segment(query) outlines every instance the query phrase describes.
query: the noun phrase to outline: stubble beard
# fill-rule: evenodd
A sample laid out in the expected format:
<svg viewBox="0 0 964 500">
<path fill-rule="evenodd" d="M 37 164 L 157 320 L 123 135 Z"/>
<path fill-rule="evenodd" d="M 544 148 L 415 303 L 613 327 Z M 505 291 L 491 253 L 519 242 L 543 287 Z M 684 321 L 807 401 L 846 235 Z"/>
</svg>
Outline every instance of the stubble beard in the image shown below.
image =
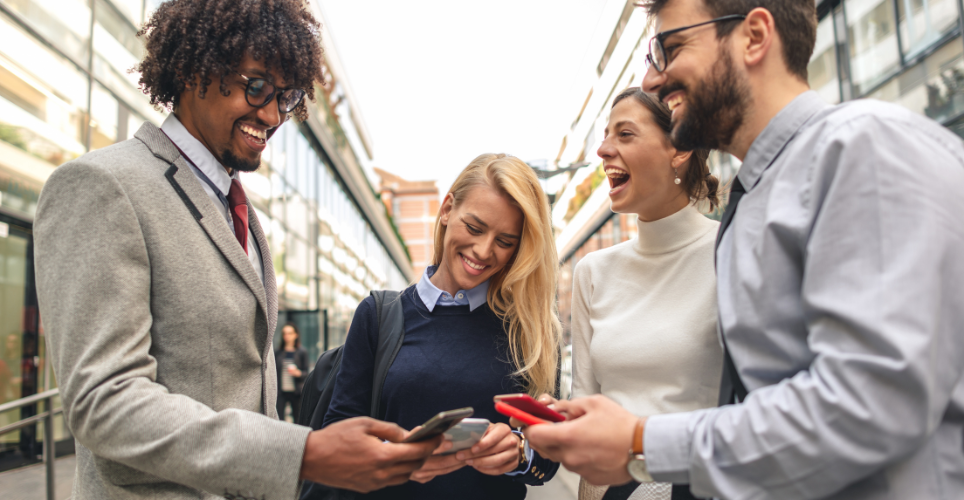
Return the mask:
<svg viewBox="0 0 964 500">
<path fill-rule="evenodd" d="M 260 168 L 260 156 L 255 160 L 251 161 L 245 160 L 233 154 L 232 150 L 228 149 L 221 153 L 221 161 L 224 167 L 243 172 L 254 172 Z"/>
<path fill-rule="evenodd" d="M 706 78 L 699 82 L 692 90 L 687 92 L 687 112 L 674 124 L 671 138 L 674 146 L 679 150 L 690 151 L 702 148 L 724 150 L 732 143 L 734 135 L 743 124 L 746 111 L 750 103 L 749 84 L 738 74 L 728 53 L 721 49 L 720 56 L 714 64 Z"/>
</svg>

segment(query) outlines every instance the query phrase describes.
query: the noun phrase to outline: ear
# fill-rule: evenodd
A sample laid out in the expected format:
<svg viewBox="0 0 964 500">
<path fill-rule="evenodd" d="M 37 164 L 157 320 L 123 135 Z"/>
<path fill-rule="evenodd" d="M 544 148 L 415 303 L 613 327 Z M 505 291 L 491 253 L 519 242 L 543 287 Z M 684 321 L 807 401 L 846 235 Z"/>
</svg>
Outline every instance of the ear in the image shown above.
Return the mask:
<svg viewBox="0 0 964 500">
<path fill-rule="evenodd" d="M 447 226 L 451 212 L 454 207 L 454 197 L 452 193 L 448 193 L 445 197 L 442 204 L 440 208 L 440 215 L 441 213 L 440 221 L 442 226 Z"/>
<path fill-rule="evenodd" d="M 743 51 L 744 63 L 749 67 L 757 66 L 762 63 L 775 44 L 777 35 L 774 18 L 770 11 L 764 8 L 752 9 L 742 24 L 741 32 L 743 36 L 740 47 Z"/>
<path fill-rule="evenodd" d="M 677 151 L 673 157 L 671 162 L 672 168 L 679 168 L 683 166 L 689 160 L 692 155 L 692 151 L 684 151 L 686 152 Z"/>
</svg>

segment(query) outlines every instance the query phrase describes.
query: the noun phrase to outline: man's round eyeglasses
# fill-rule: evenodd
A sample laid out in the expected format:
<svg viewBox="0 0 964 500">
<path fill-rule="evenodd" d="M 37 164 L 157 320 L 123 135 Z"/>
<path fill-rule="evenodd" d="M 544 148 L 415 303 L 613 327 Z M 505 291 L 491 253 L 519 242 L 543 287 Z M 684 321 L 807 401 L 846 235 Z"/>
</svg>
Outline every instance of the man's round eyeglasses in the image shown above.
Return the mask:
<svg viewBox="0 0 964 500">
<path fill-rule="evenodd" d="M 263 78 L 249 78 L 238 72 L 234 71 L 246 81 L 245 97 L 248 104 L 253 107 L 260 108 L 269 104 L 277 94 L 277 103 L 280 114 L 287 114 L 293 111 L 300 103 L 306 95 L 305 90 L 296 88 L 282 89 L 276 87 Z"/>
<path fill-rule="evenodd" d="M 669 62 L 664 45 L 664 41 L 670 36 L 682 31 L 702 26 L 715 23 L 740 20 L 745 20 L 747 16 L 743 15 L 734 14 L 717 18 L 707 21 L 659 33 L 652 38 L 649 43 L 649 52 L 646 57 L 647 62 L 659 72 L 662 73 L 666 68 Z"/>
</svg>

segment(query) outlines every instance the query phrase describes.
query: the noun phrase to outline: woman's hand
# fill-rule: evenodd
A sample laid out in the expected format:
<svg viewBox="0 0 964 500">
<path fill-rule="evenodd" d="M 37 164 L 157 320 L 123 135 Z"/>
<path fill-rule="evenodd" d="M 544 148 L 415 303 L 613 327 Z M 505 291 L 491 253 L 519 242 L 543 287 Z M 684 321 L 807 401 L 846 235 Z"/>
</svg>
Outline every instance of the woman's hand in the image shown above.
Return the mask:
<svg viewBox="0 0 964 500">
<path fill-rule="evenodd" d="M 559 401 L 552 396 L 548 394 L 543 394 L 537 398 L 537 401 L 547 406 L 551 409 L 558 411 L 555 407 L 555 404 Z M 510 418 L 510 425 L 514 428 L 520 428 L 525 427 L 529 424 L 527 424 L 514 418 Z M 561 414 L 565 415 L 564 413 Z"/>
<path fill-rule="evenodd" d="M 448 440 L 443 440 L 432 456 L 428 458 L 423 466 L 412 474 L 410 479 L 423 484 L 428 482 L 438 476 L 450 473 L 462 468 L 466 465 L 464 461 L 457 458 L 455 454 L 445 455 L 440 455 L 453 447 L 453 443 Z M 422 427 L 418 426 L 410 432 L 415 432 Z"/>
<path fill-rule="evenodd" d="M 300 371 L 297 367 L 293 365 L 289 365 L 288 370 L 289 374 L 296 378 L 300 378 L 302 375 L 302 371 Z"/>
<path fill-rule="evenodd" d="M 459 460 L 463 460 L 481 473 L 494 476 L 501 475 L 514 470 L 518 467 L 520 459 L 520 449 L 521 438 L 512 432 L 510 427 L 503 423 L 490 425 L 480 441 L 469 450 L 460 451 L 455 455 Z"/>
</svg>

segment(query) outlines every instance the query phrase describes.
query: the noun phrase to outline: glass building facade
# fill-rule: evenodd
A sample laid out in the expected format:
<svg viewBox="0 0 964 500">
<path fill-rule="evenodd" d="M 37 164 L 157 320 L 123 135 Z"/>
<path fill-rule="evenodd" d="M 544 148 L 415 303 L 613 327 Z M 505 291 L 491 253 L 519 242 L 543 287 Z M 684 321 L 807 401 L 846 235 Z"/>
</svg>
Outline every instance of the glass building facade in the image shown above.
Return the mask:
<svg viewBox="0 0 964 500">
<path fill-rule="evenodd" d="M 0 404 L 58 387 L 46 358 L 42 321 L 36 306 L 31 227 L 42 185 L 56 167 L 87 152 L 131 138 L 145 121 L 159 125 L 166 115 L 152 108 L 137 86 L 139 75 L 130 71 L 144 55 L 143 43 L 136 36 L 138 28 L 160 0 L 0 0 Z M 413 277 L 406 251 L 363 171 L 357 155 L 368 155 L 368 144 L 359 144 L 361 134 L 332 69 L 326 66 L 326 84 L 317 88 L 318 104 L 309 106 L 311 117 L 306 123 L 286 122 L 269 142 L 260 171 L 240 177 L 269 239 L 279 290 L 279 323 L 295 321 L 313 360 L 323 350 L 343 343 L 354 309 L 372 288 L 402 289 Z M 42 423 L 0 435 L 0 471 L 37 461 L 41 453 Z M 0 414 L 0 428 L 45 410 L 40 404 Z M 54 435 L 61 453 L 72 450 L 72 441 L 58 416 Z"/>
</svg>

